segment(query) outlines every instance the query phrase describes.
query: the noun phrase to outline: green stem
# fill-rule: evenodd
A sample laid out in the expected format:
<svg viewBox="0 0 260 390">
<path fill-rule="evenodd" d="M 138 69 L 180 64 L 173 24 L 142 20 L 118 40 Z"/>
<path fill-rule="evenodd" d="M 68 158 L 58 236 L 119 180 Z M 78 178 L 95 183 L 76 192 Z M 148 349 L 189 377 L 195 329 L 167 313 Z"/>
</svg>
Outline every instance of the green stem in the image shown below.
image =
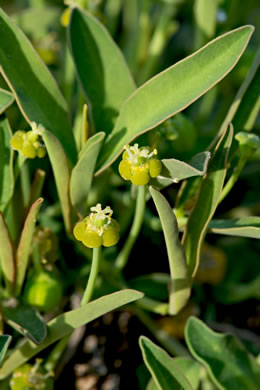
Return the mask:
<svg viewBox="0 0 260 390">
<path fill-rule="evenodd" d="M 146 186 L 138 186 L 138 192 L 137 196 L 135 213 L 134 220 L 128 237 L 122 249 L 117 258 L 115 263 L 115 267 L 118 271 L 123 269 L 125 266 L 132 248 L 139 234 L 141 227 L 143 221 L 146 201 Z"/>
<path fill-rule="evenodd" d="M 101 247 L 97 247 L 99 248 L 93 248 L 93 254 L 91 268 L 89 277 L 87 285 L 81 301 L 81 306 L 88 303 L 91 299 L 94 290 L 95 284 L 99 269 L 101 254 Z"/>
<path fill-rule="evenodd" d="M 48 372 L 53 371 L 56 367 L 67 345 L 69 339 L 72 333 L 69 334 L 61 339 L 57 344 L 48 357 L 44 365 L 45 370 Z"/>
</svg>

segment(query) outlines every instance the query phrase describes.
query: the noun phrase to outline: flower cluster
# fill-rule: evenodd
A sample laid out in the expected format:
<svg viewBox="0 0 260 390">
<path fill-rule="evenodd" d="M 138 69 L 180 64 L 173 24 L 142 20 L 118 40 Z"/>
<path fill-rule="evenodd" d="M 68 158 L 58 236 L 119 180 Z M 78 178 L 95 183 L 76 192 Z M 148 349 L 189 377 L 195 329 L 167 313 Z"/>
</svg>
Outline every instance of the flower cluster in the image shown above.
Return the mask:
<svg viewBox="0 0 260 390">
<path fill-rule="evenodd" d="M 102 246 L 109 247 L 114 245 L 118 242 L 119 238 L 119 233 L 120 229 L 119 225 L 116 220 L 111 218 L 113 212 L 109 206 L 106 207 L 102 210 L 101 204 L 99 202 L 95 207 L 91 207 L 92 213 L 81 221 L 76 224 L 73 231 L 75 238 L 80 241 L 86 246 L 90 248 L 96 248 Z"/>
<path fill-rule="evenodd" d="M 152 150 L 148 147 L 139 147 L 137 143 L 132 146 L 124 146 L 123 160 L 119 163 L 119 172 L 122 177 L 126 180 L 130 180 L 133 184 L 138 185 L 144 185 L 149 182 L 150 178 L 154 178 L 158 176 L 161 172 L 162 166 L 161 161 L 154 157 L 158 154 L 156 149 Z"/>
<path fill-rule="evenodd" d="M 43 158 L 46 154 L 46 149 L 44 144 L 42 140 L 41 133 L 44 129 L 42 125 L 38 125 L 33 121 L 31 125 L 33 129 L 27 132 L 20 130 L 15 133 L 11 139 L 10 142 L 13 149 L 19 151 L 26 157 L 32 159 L 36 157 Z"/>
<path fill-rule="evenodd" d="M 52 372 L 46 372 L 41 365 L 43 359 L 37 359 L 34 365 L 27 363 L 21 366 L 14 370 L 10 383 L 11 390 L 53 390 L 54 386 L 54 381 L 52 377 L 55 374 Z"/>
</svg>

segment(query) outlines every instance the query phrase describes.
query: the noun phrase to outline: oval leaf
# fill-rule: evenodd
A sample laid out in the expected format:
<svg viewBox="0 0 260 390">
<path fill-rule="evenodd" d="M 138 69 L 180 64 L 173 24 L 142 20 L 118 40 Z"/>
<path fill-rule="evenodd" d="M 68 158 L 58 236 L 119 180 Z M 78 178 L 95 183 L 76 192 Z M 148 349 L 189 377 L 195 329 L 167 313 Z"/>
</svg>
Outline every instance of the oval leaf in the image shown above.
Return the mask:
<svg viewBox="0 0 260 390">
<path fill-rule="evenodd" d="M 69 29 L 69 40 L 72 56 L 77 70 L 78 76 L 84 91 L 91 104 L 93 117 L 96 129 L 108 133 L 112 130 L 115 120 L 118 115 L 121 105 L 130 95 L 135 89 L 135 85 L 125 60 L 117 46 L 101 23 L 88 13 L 83 11 L 78 8 L 73 8 Z"/>
<path fill-rule="evenodd" d="M 99 163 L 100 172 L 112 163 L 120 153 L 124 145 L 129 143 L 139 135 L 153 128 L 166 119 L 181 111 L 201 96 L 227 75 L 236 64 L 246 47 L 249 39 L 254 29 L 252 26 L 244 26 L 221 36 L 211 42 L 193 54 L 169 68 L 153 78 L 138 89 L 127 100 L 122 107 L 114 128 L 112 132 L 107 139 L 103 149 Z"/>
<path fill-rule="evenodd" d="M 70 186 L 70 194 L 72 205 L 76 208 L 79 213 L 83 215 L 86 202 L 91 186 L 92 180 L 97 158 L 105 135 L 105 133 L 100 132 L 89 138 L 83 149 L 81 153 L 78 161 L 76 165 L 72 170 Z"/>
<path fill-rule="evenodd" d="M 43 198 L 39 198 L 36 202 L 34 202 L 30 209 L 25 221 L 18 246 L 16 256 L 16 268 L 17 272 L 16 279 L 16 295 L 19 295 L 23 284 L 28 264 L 34 230 L 37 216 L 43 201 Z"/>
<path fill-rule="evenodd" d="M 194 317 L 190 317 L 185 329 L 185 338 L 189 348 L 194 357 L 206 366 L 210 376 L 219 389 L 235 390 L 239 389 L 248 390 L 258 390 L 260 381 L 260 368 L 238 339 L 230 334 L 219 334 L 214 332 L 210 329 L 201 321 Z"/>
<path fill-rule="evenodd" d="M 189 274 L 194 277 L 199 265 L 200 253 L 201 246 L 209 223 L 215 212 L 223 186 L 227 168 L 227 160 L 230 146 L 232 141 L 233 133 L 233 127 L 230 125 L 220 139 L 208 168 L 208 172 L 202 181 L 198 198 L 187 223 L 182 240 L 187 258 L 187 262 L 189 270 Z"/>
<path fill-rule="evenodd" d="M 1 88 L 0 89 L 0 115 L 14 102 L 14 98 L 12 94 L 12 93 Z"/>
<path fill-rule="evenodd" d="M 71 128 L 69 124 L 66 103 L 58 88 L 57 84 L 29 41 L 22 32 L 8 17 L 1 9 L 0 11 L 0 34 L 1 38 L 0 51 L 0 70 L 13 93 L 22 112 L 25 118 L 29 123 L 34 121 L 38 124 L 42 124 L 45 128 L 53 132 L 58 137 L 71 161 L 75 163 L 76 157 L 76 148 Z"/>
<path fill-rule="evenodd" d="M 15 277 L 15 260 L 14 256 L 13 243 L 7 226 L 3 216 L 0 212 L 0 254 L 1 270 L 4 276 L 7 287 L 10 293 L 14 287 Z"/>
<path fill-rule="evenodd" d="M 58 340 L 68 335 L 77 328 L 84 325 L 108 312 L 109 312 L 129 303 L 141 298 L 143 294 L 137 291 L 127 289 L 100 298 L 85 305 L 75 310 L 64 313 L 52 320 L 47 325 L 47 336 L 42 344 L 38 346 L 29 341 L 28 341 L 20 348 L 15 351 L 4 363 L 0 371 L 0 380 L 11 374 L 17 367 L 24 363 L 44 349 Z"/>
<path fill-rule="evenodd" d="M 144 361 L 152 376 L 159 390 L 192 390 L 192 387 L 188 381 L 182 373 L 177 365 L 174 361 L 174 359 L 169 356 L 166 351 L 156 345 L 150 340 L 142 335 L 139 340 L 140 348 L 141 348 Z"/>
<path fill-rule="evenodd" d="M 188 275 L 188 271 L 186 263 L 186 259 L 184 249 L 179 240 L 179 232 L 176 218 L 169 204 L 163 195 L 158 191 L 151 187 L 149 187 L 150 192 L 156 207 L 161 221 L 166 243 L 169 263 L 171 279 L 170 281 L 169 310 L 169 314 L 177 314 L 185 305 L 190 295 L 190 281 Z"/>
<path fill-rule="evenodd" d="M 13 151 L 10 145 L 10 141 L 12 134 L 10 126 L 7 118 L 3 114 L 0 117 L 0 211 L 4 212 L 4 210 L 11 198 L 13 193 L 14 186 L 13 163 Z"/>
<path fill-rule="evenodd" d="M 39 313 L 32 307 L 23 305 L 19 305 L 16 307 L 3 307 L 3 313 L 4 317 L 8 324 L 24 336 L 30 339 L 36 344 L 42 343 L 45 338 L 47 334 L 47 330 L 46 325 Z"/>
</svg>

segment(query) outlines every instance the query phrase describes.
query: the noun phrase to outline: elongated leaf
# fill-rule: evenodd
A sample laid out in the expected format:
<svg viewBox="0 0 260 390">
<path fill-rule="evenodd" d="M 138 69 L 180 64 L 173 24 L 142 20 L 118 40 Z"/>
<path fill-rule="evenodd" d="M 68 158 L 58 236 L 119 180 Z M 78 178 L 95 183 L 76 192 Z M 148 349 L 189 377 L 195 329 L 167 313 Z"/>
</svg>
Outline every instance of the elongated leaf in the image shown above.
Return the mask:
<svg viewBox="0 0 260 390">
<path fill-rule="evenodd" d="M 45 338 L 47 334 L 47 330 L 46 325 L 40 315 L 33 307 L 23 305 L 19 305 L 16 307 L 3 307 L 3 314 L 5 319 L 9 325 L 15 329 L 20 333 L 25 336 L 36 344 L 42 343 Z"/>
<path fill-rule="evenodd" d="M 230 125 L 219 141 L 213 156 L 206 175 L 202 181 L 198 198 L 196 203 L 188 220 L 184 233 L 182 242 L 184 246 L 188 264 L 189 273 L 193 278 L 199 265 L 200 253 L 201 246 L 209 223 L 215 212 L 223 186 L 227 168 L 227 160 L 230 146 L 232 141 L 233 131 L 233 127 Z"/>
<path fill-rule="evenodd" d="M 198 360 L 205 365 L 212 379 L 220 389 L 237 390 L 237 389 L 250 390 L 255 390 L 259 389 L 260 377 L 260 368 L 238 339 L 229 334 L 219 334 L 214 332 L 210 329 L 201 321 L 194 317 L 190 317 L 186 326 L 185 333 L 185 338 L 191 353 Z"/>
<path fill-rule="evenodd" d="M 0 335 L 0 364 L 1 364 L 4 358 L 7 351 L 7 350 L 12 338 L 10 335 Z"/>
<path fill-rule="evenodd" d="M 154 274 L 142 275 L 137 277 L 133 279 L 128 282 L 130 287 L 139 291 L 141 291 L 147 296 L 153 299 L 164 301 L 168 298 L 168 285 L 170 281 L 170 276 L 165 273 L 152 273 Z"/>
<path fill-rule="evenodd" d="M 5 362 L 0 370 L 0 379 L 3 379 L 12 373 L 14 369 L 24 363 L 44 349 L 56 341 L 69 334 L 75 329 L 86 324 L 95 319 L 109 312 L 129 303 L 141 298 L 143 296 L 140 292 L 132 290 L 124 290 L 100 298 L 85 305 L 75 310 L 64 313 L 52 320 L 47 325 L 47 336 L 42 344 L 37 346 L 28 340 L 21 348 L 16 350 Z"/>
<path fill-rule="evenodd" d="M 255 278 L 255 279 L 248 283 L 228 283 L 218 288 L 215 292 L 218 301 L 222 302 L 226 304 L 230 304 L 244 301 L 248 299 L 253 298 L 260 300 L 260 276 Z"/>
<path fill-rule="evenodd" d="M 76 157 L 76 149 L 74 140 L 70 126 L 67 117 L 67 109 L 65 101 L 60 92 L 55 81 L 46 67 L 28 40 L 18 27 L 14 24 L 2 10 L 0 10 L 0 34 L 1 38 L 0 51 L 0 70 L 12 91 L 25 118 L 29 123 L 33 121 L 40 123 L 47 129 L 52 132 L 58 137 L 71 161 L 75 163 Z"/>
<path fill-rule="evenodd" d="M 247 217 L 240 218 L 227 220 L 212 220 L 209 224 L 208 229 L 209 227 L 209 232 L 227 235 L 236 236 L 255 238 L 260 238 L 260 217 L 251 216 Z"/>
<path fill-rule="evenodd" d="M 119 49 L 113 41 L 104 26 L 88 13 L 77 8 L 73 8 L 69 29 L 69 39 L 72 56 L 74 60 L 78 75 L 85 93 L 91 104 L 94 121 L 97 131 L 103 131 L 108 134 L 112 129 L 114 122 L 118 114 L 122 104 L 135 89 L 135 85 L 126 63 Z"/>
<path fill-rule="evenodd" d="M 149 187 L 150 192 L 155 204 L 161 221 L 166 243 L 171 277 L 169 299 L 169 314 L 177 314 L 185 305 L 190 295 L 190 281 L 188 275 L 188 271 L 186 263 L 186 259 L 184 249 L 179 240 L 179 232 L 176 218 L 168 202 L 160 192 L 151 187 Z"/>
<path fill-rule="evenodd" d="M 165 159 L 161 160 L 163 164 L 164 168 L 160 176 L 166 177 L 167 178 L 171 177 L 175 181 L 183 180 L 190 177 L 197 176 L 203 176 L 206 172 L 207 167 L 210 157 L 210 152 L 203 152 L 198 154 L 193 157 L 189 164 L 179 160 L 173 159 Z"/>
<path fill-rule="evenodd" d="M 194 390 L 197 390 L 199 387 L 201 375 L 201 370 L 205 369 L 195 360 L 190 357 L 182 356 L 184 357 L 177 357 L 173 359 L 175 363 L 183 374 L 188 380 L 191 383 Z"/>
<path fill-rule="evenodd" d="M 16 256 L 16 273 L 17 271 L 16 280 L 16 295 L 19 295 L 22 287 L 26 272 L 31 248 L 31 244 L 35 226 L 37 216 L 43 201 L 43 198 L 39 198 L 36 202 L 34 202 L 30 209 L 26 219 L 24 225 L 18 246 Z"/>
<path fill-rule="evenodd" d="M 3 114 L 0 117 L 0 211 L 3 211 L 12 197 L 14 187 L 13 164 L 13 151 L 10 145 L 10 141 L 12 134 L 10 126 L 7 118 Z"/>
<path fill-rule="evenodd" d="M 5 90 L 1 88 L 0 89 L 0 116 L 14 101 L 14 96 L 10 92 Z"/>
<path fill-rule="evenodd" d="M 43 139 L 49 156 L 53 171 L 57 189 L 61 205 L 65 226 L 67 231 L 70 231 L 70 215 L 71 211 L 69 195 L 69 189 L 70 173 L 68 160 L 61 144 L 56 136 L 50 132 L 45 129 L 42 134 Z"/>
<path fill-rule="evenodd" d="M 153 78 L 138 89 L 127 100 L 122 107 L 114 128 L 112 132 L 106 141 L 99 162 L 99 173 L 114 161 L 120 153 L 124 145 L 129 143 L 139 135 L 153 128 L 169 117 L 181 111 L 201 96 L 227 75 L 236 64 L 243 52 L 253 31 L 253 26 L 244 26 L 228 33 L 214 40 L 193 54 L 169 68 Z"/>
<path fill-rule="evenodd" d="M 0 213 L 0 253 L 1 269 L 4 276 L 7 287 L 10 293 L 14 287 L 15 277 L 15 261 L 14 256 L 13 243 L 7 226 L 3 217 L 2 213 Z"/>
<path fill-rule="evenodd" d="M 175 363 L 173 358 L 172 358 L 161 348 L 156 345 L 150 340 L 142 335 L 139 340 L 140 348 L 141 348 L 144 361 L 152 376 L 159 390 L 193 390 L 191 385 L 181 372 L 178 367 Z"/>
<path fill-rule="evenodd" d="M 90 138 L 85 145 L 80 155 L 78 162 L 72 171 L 71 177 L 70 190 L 71 201 L 73 206 L 82 214 L 84 213 L 84 209 L 92 181 L 97 158 L 105 135 L 106 133 L 100 132 Z"/>
</svg>

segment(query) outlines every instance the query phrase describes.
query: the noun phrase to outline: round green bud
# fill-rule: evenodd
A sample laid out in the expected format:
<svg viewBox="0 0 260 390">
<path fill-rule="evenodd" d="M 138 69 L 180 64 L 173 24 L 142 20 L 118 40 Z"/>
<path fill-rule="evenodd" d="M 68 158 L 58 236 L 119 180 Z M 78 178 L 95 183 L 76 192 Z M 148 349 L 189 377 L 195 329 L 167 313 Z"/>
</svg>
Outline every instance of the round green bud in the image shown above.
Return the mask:
<svg viewBox="0 0 260 390">
<path fill-rule="evenodd" d="M 34 147 L 31 142 L 26 141 L 23 146 L 21 150 L 22 154 L 28 158 L 32 158 L 32 159 L 36 157 L 37 153 L 35 148 Z"/>
<path fill-rule="evenodd" d="M 75 226 L 73 230 L 73 233 L 76 239 L 80 241 L 82 241 L 84 235 L 86 231 L 86 229 L 85 222 L 83 221 L 79 221 L 81 222 L 78 222 Z"/>
<path fill-rule="evenodd" d="M 45 157 L 46 153 L 46 150 L 44 146 L 39 146 L 37 150 L 37 157 L 41 158 Z"/>
<path fill-rule="evenodd" d="M 10 381 L 10 389 L 13 390 L 53 390 L 54 386 L 54 382 L 52 378 L 46 377 L 46 373 L 42 367 L 39 367 L 36 371 L 33 365 L 27 363 L 14 370 L 12 377 Z"/>
<path fill-rule="evenodd" d="M 24 294 L 24 299 L 26 303 L 37 308 L 41 311 L 46 312 L 50 311 L 56 307 L 59 303 L 61 299 L 62 295 L 62 286 L 60 281 L 54 275 L 44 271 L 40 272 L 34 273 L 31 277 L 26 284 Z"/>
<path fill-rule="evenodd" d="M 13 135 L 10 141 L 10 143 L 13 148 L 13 149 L 18 150 L 22 149 L 24 143 L 25 135 L 25 131 L 18 130 L 14 135 Z"/>
<path fill-rule="evenodd" d="M 119 240 L 119 232 L 118 230 L 113 228 L 113 227 L 109 225 L 109 226 L 104 232 L 102 236 L 103 245 L 106 247 L 109 247 L 115 245 Z"/>
<path fill-rule="evenodd" d="M 133 184 L 138 185 L 145 185 L 149 182 L 150 178 L 150 177 L 146 170 L 142 169 L 140 170 L 135 170 L 130 179 Z"/>
<path fill-rule="evenodd" d="M 162 162 L 156 159 L 152 159 L 149 163 L 149 172 L 151 177 L 154 178 L 158 176 L 161 172 L 162 168 Z"/>
<path fill-rule="evenodd" d="M 123 179 L 128 180 L 130 180 L 131 176 L 131 165 L 128 161 L 124 160 L 122 160 L 119 165 L 119 172 Z"/>
<path fill-rule="evenodd" d="M 102 244 L 102 240 L 98 233 L 93 231 L 86 231 L 83 237 L 82 241 L 85 246 L 91 248 L 96 248 L 101 246 Z"/>
</svg>

